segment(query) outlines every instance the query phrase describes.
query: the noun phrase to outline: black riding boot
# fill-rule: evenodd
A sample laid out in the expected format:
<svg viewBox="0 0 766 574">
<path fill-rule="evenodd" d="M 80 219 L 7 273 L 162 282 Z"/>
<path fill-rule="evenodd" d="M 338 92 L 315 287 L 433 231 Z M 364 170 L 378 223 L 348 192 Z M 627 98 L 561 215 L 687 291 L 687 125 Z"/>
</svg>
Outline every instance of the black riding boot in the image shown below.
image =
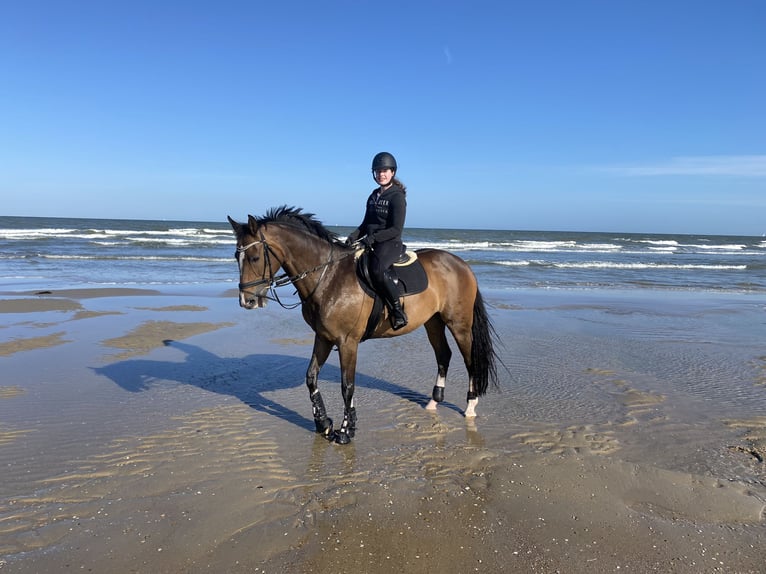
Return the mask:
<svg viewBox="0 0 766 574">
<path fill-rule="evenodd" d="M 398 288 L 389 271 L 385 271 L 383 275 L 382 294 L 391 312 L 390 318 L 393 330 L 397 330 L 402 328 L 407 325 L 408 321 L 407 317 L 400 303 L 399 297 Z"/>
</svg>

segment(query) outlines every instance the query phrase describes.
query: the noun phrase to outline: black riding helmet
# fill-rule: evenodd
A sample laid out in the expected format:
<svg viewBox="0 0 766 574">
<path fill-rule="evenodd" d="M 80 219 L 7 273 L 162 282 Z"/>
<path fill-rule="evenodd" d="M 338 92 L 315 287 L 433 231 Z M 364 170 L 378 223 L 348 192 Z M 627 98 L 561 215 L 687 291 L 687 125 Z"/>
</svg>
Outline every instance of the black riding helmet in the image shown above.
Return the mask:
<svg viewBox="0 0 766 574">
<path fill-rule="evenodd" d="M 372 170 L 373 172 L 384 169 L 389 168 L 395 173 L 397 169 L 397 164 L 396 160 L 393 155 L 387 152 L 380 152 L 374 156 L 372 163 Z"/>
</svg>

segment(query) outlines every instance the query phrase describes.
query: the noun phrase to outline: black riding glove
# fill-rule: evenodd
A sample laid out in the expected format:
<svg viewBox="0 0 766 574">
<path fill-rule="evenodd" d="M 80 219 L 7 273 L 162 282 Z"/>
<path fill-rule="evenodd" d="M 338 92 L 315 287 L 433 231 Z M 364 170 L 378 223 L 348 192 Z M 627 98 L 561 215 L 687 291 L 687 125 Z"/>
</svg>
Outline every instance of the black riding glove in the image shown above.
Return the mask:
<svg viewBox="0 0 766 574">
<path fill-rule="evenodd" d="M 361 239 L 361 243 L 367 247 L 371 247 L 373 245 L 374 241 L 374 237 L 371 235 L 366 235 Z"/>
</svg>

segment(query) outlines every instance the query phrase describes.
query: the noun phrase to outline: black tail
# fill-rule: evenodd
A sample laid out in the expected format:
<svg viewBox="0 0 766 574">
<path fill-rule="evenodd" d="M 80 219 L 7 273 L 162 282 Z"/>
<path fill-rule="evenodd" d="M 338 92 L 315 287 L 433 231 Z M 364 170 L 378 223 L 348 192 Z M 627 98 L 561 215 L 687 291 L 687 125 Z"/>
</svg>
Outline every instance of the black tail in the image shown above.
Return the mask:
<svg viewBox="0 0 766 574">
<path fill-rule="evenodd" d="M 485 394 L 491 381 L 493 386 L 497 388 L 497 370 L 496 365 L 497 357 L 494 347 L 494 340 L 497 336 L 493 326 L 487 314 L 486 309 L 481 293 L 477 289 L 476 298 L 474 303 L 471 354 L 471 371 L 470 375 L 474 383 L 474 390 L 479 397 Z"/>
</svg>

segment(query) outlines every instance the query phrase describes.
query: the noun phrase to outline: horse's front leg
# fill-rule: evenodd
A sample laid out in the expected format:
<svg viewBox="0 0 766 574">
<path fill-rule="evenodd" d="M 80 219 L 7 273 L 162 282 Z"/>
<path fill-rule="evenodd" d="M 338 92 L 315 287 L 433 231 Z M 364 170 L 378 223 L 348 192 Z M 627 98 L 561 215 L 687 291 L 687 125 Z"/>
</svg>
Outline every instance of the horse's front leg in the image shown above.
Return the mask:
<svg viewBox="0 0 766 574">
<path fill-rule="evenodd" d="M 323 399 L 319 390 L 317 381 L 319 372 L 326 361 L 332 348 L 332 343 L 323 339 L 316 334 L 311 359 L 306 374 L 306 384 L 309 392 L 312 405 L 312 412 L 317 432 L 329 439 L 333 438 L 333 421 L 327 415 Z"/>
<path fill-rule="evenodd" d="M 358 349 L 358 341 L 352 340 L 349 340 L 339 345 L 339 350 L 341 373 L 341 386 L 344 405 L 344 418 L 340 428 L 336 433 L 335 439 L 338 444 L 348 444 L 355 435 L 357 417 L 353 399 L 355 387 L 355 373 Z"/>
</svg>

